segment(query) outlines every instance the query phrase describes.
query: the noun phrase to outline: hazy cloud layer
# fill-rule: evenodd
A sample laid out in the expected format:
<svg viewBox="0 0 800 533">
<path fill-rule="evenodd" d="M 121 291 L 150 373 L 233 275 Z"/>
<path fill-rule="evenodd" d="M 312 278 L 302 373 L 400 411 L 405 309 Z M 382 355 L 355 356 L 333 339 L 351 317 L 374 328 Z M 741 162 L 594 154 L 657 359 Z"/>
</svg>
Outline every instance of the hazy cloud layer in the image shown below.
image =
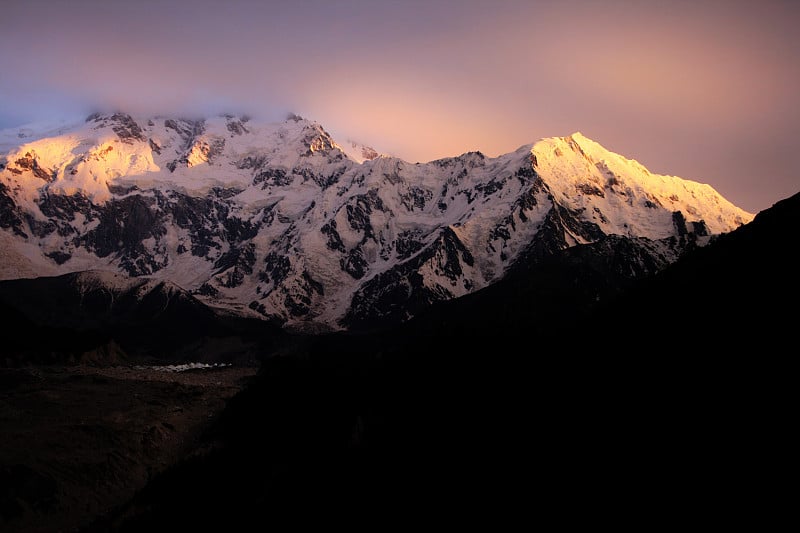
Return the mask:
<svg viewBox="0 0 800 533">
<path fill-rule="evenodd" d="M 792 150 L 800 130 L 800 31 L 800 2 L 695 2 L 573 1 L 241 1 L 26 1 L 3 5 L 0 38 L 0 128 L 56 114 L 73 114 L 111 107 L 149 113 L 205 113 L 241 110 L 277 120 L 291 110 L 320 122 L 339 139 L 350 136 L 415 162 L 477 150 L 495 156 L 544 137 L 581 132 L 613 150 L 640 161 L 654 171 L 707 182 L 743 208 L 756 212 L 800 190 L 799 159 Z"/>
</svg>

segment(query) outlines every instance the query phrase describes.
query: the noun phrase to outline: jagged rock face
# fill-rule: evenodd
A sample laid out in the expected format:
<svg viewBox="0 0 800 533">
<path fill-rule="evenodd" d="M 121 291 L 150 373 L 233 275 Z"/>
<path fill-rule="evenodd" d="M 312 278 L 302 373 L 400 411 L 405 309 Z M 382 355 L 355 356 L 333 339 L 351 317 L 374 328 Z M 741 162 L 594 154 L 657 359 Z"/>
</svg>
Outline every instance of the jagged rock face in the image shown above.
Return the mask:
<svg viewBox="0 0 800 533">
<path fill-rule="evenodd" d="M 206 119 L 140 118 L 118 113 L 94 116 L 60 136 L 29 141 L 5 154 L 0 172 L 0 230 L 11 249 L 0 263 L 0 278 L 10 278 L 98 269 L 174 282 L 212 306 L 281 321 L 288 327 L 313 330 L 364 327 L 408 318 L 434 302 L 454 298 L 487 286 L 513 270 L 573 246 L 600 242 L 609 237 L 637 240 L 636 252 L 619 258 L 620 268 L 637 275 L 663 267 L 686 250 L 749 221 L 753 217 L 727 202 L 708 186 L 669 177 L 652 175 L 637 163 L 607 151 L 579 134 L 546 140 L 494 159 L 475 152 L 418 165 L 371 153 L 353 158 L 319 125 L 295 116 L 280 124 L 266 124 L 230 115 Z"/>
</svg>

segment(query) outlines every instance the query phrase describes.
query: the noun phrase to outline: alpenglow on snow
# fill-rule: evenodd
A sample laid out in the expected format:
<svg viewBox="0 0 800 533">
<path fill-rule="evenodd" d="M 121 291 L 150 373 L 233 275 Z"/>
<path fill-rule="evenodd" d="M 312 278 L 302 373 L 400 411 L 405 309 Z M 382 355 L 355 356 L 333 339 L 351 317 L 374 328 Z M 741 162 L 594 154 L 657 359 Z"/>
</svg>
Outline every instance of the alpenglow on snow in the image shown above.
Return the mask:
<svg viewBox="0 0 800 533">
<path fill-rule="evenodd" d="M 635 240 L 658 269 L 670 264 L 687 249 L 751 221 L 752 215 L 731 204 L 708 185 L 651 173 L 637 162 L 608 151 L 580 134 L 545 139 L 492 159 L 476 151 L 416 165 L 354 143 L 337 144 L 319 124 L 296 116 L 279 123 L 261 123 L 244 116 L 227 115 L 198 120 L 163 117 L 136 117 L 119 113 L 92 115 L 83 123 L 40 132 L 34 128 L 0 131 L 0 279 L 46 276 L 92 270 L 171 281 L 217 310 L 274 319 L 289 328 L 318 331 L 362 326 L 382 320 L 404 321 L 429 304 L 467 294 L 495 282 L 521 262 L 535 261 L 568 247 L 595 242 L 612 235 Z"/>
</svg>

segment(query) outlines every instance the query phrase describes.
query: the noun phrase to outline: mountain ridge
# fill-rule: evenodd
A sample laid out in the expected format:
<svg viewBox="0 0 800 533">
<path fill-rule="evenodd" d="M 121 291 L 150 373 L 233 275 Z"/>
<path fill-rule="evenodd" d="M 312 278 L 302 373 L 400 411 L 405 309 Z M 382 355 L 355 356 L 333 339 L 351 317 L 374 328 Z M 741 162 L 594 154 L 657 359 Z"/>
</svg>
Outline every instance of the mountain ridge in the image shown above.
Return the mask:
<svg viewBox="0 0 800 533">
<path fill-rule="evenodd" d="M 306 331 L 346 329 L 379 318 L 402 321 L 433 302 L 457 297 L 493 283 L 520 262 L 535 261 L 555 251 L 612 235 L 650 239 L 657 262 L 671 262 L 684 251 L 752 220 L 752 215 L 732 205 L 708 185 L 650 173 L 640 164 L 611 152 L 580 134 L 545 139 L 492 159 L 477 151 L 416 165 L 388 155 L 355 160 L 317 123 L 294 115 L 279 123 L 261 123 L 244 116 L 226 115 L 199 120 L 161 117 L 142 118 L 120 113 L 91 115 L 82 126 L 57 129 L 57 135 L 21 143 L 0 158 L 0 232 L 7 250 L 0 268 L 0 279 L 101 269 L 175 282 L 212 307 L 282 321 L 287 327 Z"/>
</svg>

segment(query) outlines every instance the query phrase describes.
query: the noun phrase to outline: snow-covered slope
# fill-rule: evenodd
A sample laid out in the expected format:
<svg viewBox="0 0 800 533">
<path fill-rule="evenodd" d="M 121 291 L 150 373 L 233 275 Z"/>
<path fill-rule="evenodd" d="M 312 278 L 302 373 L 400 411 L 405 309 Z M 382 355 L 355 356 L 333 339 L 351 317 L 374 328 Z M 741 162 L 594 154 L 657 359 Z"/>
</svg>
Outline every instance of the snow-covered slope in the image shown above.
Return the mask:
<svg viewBox="0 0 800 533">
<path fill-rule="evenodd" d="M 378 152 L 373 148 L 362 143 L 348 139 L 341 146 L 341 148 L 349 158 L 359 163 L 362 163 L 369 160 L 372 160 L 385 155 Z"/>
<path fill-rule="evenodd" d="M 654 175 L 638 162 L 608 151 L 598 144 L 578 133 L 566 138 L 544 139 L 533 147 L 537 173 L 547 182 L 556 202 L 593 210 L 592 220 L 599 224 L 604 233 L 646 237 L 656 239 L 670 236 L 672 213 L 679 211 L 691 222 L 703 220 L 709 232 L 715 234 L 727 232 L 752 218 L 723 198 L 710 186 L 671 176 Z"/>
<path fill-rule="evenodd" d="M 383 317 L 402 320 L 432 302 L 460 296 L 498 280 L 517 263 L 536 260 L 567 247 L 619 235 L 647 242 L 656 265 L 666 265 L 688 248 L 752 220 L 752 216 L 726 201 L 708 185 L 650 173 L 641 165 L 606 150 L 577 133 L 569 137 L 545 139 L 494 159 L 475 152 L 419 165 L 380 155 L 356 143 L 337 144 L 320 125 L 293 115 L 282 123 L 264 123 L 231 115 L 195 120 L 162 117 L 144 118 L 120 113 L 90 116 L 85 123 L 41 135 L 25 130 L 23 138 L 11 131 L 0 132 L 4 144 L 19 139 L 0 156 L 0 279 L 99 270 L 172 281 L 216 308 L 277 318 L 290 327 L 309 329 L 351 327 Z"/>
</svg>

